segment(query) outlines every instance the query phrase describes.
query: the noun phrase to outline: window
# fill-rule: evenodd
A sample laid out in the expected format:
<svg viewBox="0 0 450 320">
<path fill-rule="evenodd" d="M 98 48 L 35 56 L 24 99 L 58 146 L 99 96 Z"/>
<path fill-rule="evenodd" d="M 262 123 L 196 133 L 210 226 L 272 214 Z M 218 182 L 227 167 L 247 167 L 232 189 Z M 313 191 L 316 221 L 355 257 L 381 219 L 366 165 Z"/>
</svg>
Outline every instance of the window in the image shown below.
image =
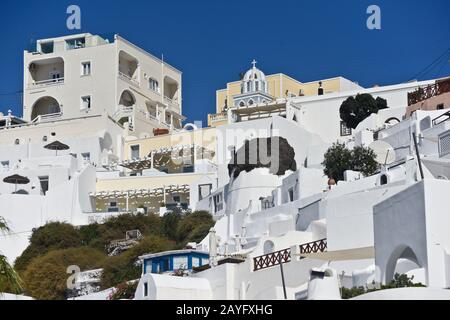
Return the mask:
<svg viewBox="0 0 450 320">
<path fill-rule="evenodd" d="M 14 141 L 15 145 L 19 145 L 20 144 L 20 140 L 19 139 L 15 139 L 15 143 Z"/>
<path fill-rule="evenodd" d="M 40 186 L 41 190 L 40 191 L 41 195 L 45 195 L 49 188 L 49 177 L 47 176 L 43 176 L 39 177 Z"/>
<path fill-rule="evenodd" d="M 214 212 L 216 213 L 222 210 L 223 210 L 223 194 L 221 193 L 214 195 L 213 199 L 214 203 Z"/>
<path fill-rule="evenodd" d="M 144 291 L 143 293 L 144 297 L 147 297 L 148 295 L 148 284 L 146 281 L 144 284 L 143 291 Z"/>
<path fill-rule="evenodd" d="M 254 103 L 253 100 L 249 100 L 248 104 L 251 105 L 255 104 Z"/>
<path fill-rule="evenodd" d="M 244 107 L 245 105 L 245 104 L 242 100 L 239 104 L 240 107 Z"/>
<path fill-rule="evenodd" d="M 437 110 L 441 110 L 444 109 L 444 104 L 442 103 L 437 105 Z"/>
<path fill-rule="evenodd" d="M 290 188 L 288 191 L 288 196 L 289 202 L 295 201 L 294 200 L 294 188 Z"/>
<path fill-rule="evenodd" d="M 194 166 L 184 166 L 183 169 L 183 173 L 193 173 L 194 171 Z"/>
<path fill-rule="evenodd" d="M 173 260 L 173 270 L 183 270 L 188 268 L 188 257 L 186 256 L 181 256 L 177 257 L 174 257 Z"/>
<path fill-rule="evenodd" d="M 207 197 L 211 194 L 212 186 L 212 184 L 203 184 L 198 186 L 199 194 L 199 200 L 201 200 Z"/>
<path fill-rule="evenodd" d="M 115 201 L 111 202 L 110 202 L 108 209 L 108 212 L 119 212 L 119 207 L 117 206 L 117 202 Z"/>
<path fill-rule="evenodd" d="M 66 40 L 66 46 L 67 50 L 69 50 L 83 48 L 85 47 L 85 39 L 83 36 L 82 38 L 78 38 Z"/>
<path fill-rule="evenodd" d="M 82 97 L 81 98 L 81 110 L 85 111 L 89 111 L 91 107 L 91 96 L 84 96 Z"/>
<path fill-rule="evenodd" d="M 9 164 L 11 163 L 7 160 L 8 161 L 1 161 L 1 163 L 0 163 L 2 168 L 5 169 L 9 169 Z"/>
<path fill-rule="evenodd" d="M 42 139 L 43 142 L 47 142 L 48 140 L 48 138 L 45 134 Z"/>
<path fill-rule="evenodd" d="M 81 65 L 81 75 L 83 76 L 87 76 L 91 75 L 91 62 L 82 62 Z"/>
<path fill-rule="evenodd" d="M 81 153 L 81 155 L 82 159 L 86 162 L 90 162 L 90 152 L 84 152 L 86 153 Z"/>
<path fill-rule="evenodd" d="M 133 159 L 139 159 L 140 155 L 140 146 L 138 145 L 134 145 L 130 146 L 130 158 Z"/>
<path fill-rule="evenodd" d="M 200 265 L 200 258 L 196 257 L 192 257 L 192 267 L 199 267 Z"/>
<path fill-rule="evenodd" d="M 249 80 L 247 83 L 247 92 L 250 92 L 251 90 L 251 83 Z"/>
<path fill-rule="evenodd" d="M 53 53 L 54 47 L 54 43 L 53 41 L 49 41 L 49 42 L 40 43 L 40 48 L 41 53 L 45 54 L 49 53 Z"/>
<path fill-rule="evenodd" d="M 259 83 L 257 80 L 255 83 L 255 91 L 259 91 Z"/>
<path fill-rule="evenodd" d="M 352 134 L 352 129 L 347 127 L 343 121 L 341 121 L 340 126 L 340 135 L 343 136 L 348 136 Z"/>
<path fill-rule="evenodd" d="M 158 81 L 152 78 L 150 78 L 149 81 L 149 89 L 153 91 L 158 93 L 160 92 L 159 89 L 159 85 Z"/>
<path fill-rule="evenodd" d="M 173 201 L 176 203 L 180 203 L 181 201 L 181 200 L 180 196 L 173 196 Z"/>
</svg>

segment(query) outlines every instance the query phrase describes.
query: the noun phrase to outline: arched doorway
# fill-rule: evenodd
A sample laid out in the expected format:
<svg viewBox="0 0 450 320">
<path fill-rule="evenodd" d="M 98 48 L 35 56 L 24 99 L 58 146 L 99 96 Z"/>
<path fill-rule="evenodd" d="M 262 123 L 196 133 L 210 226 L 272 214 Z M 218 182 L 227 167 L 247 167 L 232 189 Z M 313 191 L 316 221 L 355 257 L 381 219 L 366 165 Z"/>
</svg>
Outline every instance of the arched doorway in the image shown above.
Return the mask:
<svg viewBox="0 0 450 320">
<path fill-rule="evenodd" d="M 128 107 L 134 106 L 136 102 L 135 96 L 128 90 L 124 90 L 121 95 L 119 101 L 119 105 L 125 106 Z"/>
<path fill-rule="evenodd" d="M 61 112 L 60 106 L 58 102 L 55 98 L 48 96 L 47 97 L 43 97 L 37 100 L 34 104 L 32 108 L 31 118 L 32 122 L 34 120 L 39 116 L 51 114 L 56 114 Z"/>
<path fill-rule="evenodd" d="M 393 280 L 395 273 L 398 273 L 398 263 L 401 259 L 405 260 L 409 260 L 415 267 L 419 268 L 423 268 L 422 264 L 417 257 L 414 251 L 411 247 L 404 245 L 400 245 L 394 250 L 392 252 L 388 260 L 385 269 L 384 283 L 388 283 Z M 406 271 L 404 270 L 399 273 L 402 273 Z"/>
</svg>

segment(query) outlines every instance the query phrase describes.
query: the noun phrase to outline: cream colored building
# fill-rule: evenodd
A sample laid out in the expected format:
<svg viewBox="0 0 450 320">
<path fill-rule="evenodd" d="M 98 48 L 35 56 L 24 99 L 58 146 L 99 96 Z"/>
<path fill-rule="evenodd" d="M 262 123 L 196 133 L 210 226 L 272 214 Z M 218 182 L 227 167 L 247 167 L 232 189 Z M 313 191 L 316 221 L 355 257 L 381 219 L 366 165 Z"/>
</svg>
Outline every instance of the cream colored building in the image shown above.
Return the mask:
<svg viewBox="0 0 450 320">
<path fill-rule="evenodd" d="M 124 142 L 123 155 L 117 171 L 98 174 L 96 186 L 96 192 L 91 195 L 93 206 L 101 218 L 105 212 L 120 212 L 141 211 L 162 214 L 169 210 L 177 208 L 181 210 L 194 209 L 193 205 L 210 194 L 217 186 L 217 159 L 216 155 L 217 133 L 215 128 L 194 129 L 190 130 L 185 129 L 175 133 L 140 139 L 129 139 Z"/>
<path fill-rule="evenodd" d="M 106 113 L 115 121 L 129 129 L 131 135 L 138 137 L 153 136 L 153 128 L 180 129 L 182 119 L 182 87 L 180 71 L 117 35 L 112 42 L 95 35 L 86 33 L 76 35 L 38 40 L 35 52 L 24 51 L 24 100 L 23 115 L 24 119 L 33 123 L 38 123 L 51 120 L 70 119 Z"/>
<path fill-rule="evenodd" d="M 222 89 L 216 91 L 216 114 L 208 114 L 208 126 L 216 126 L 226 124 L 230 122 L 227 116 L 227 109 L 233 109 L 255 107 L 263 102 L 267 103 L 271 101 L 280 101 L 295 97 L 304 96 L 312 96 L 350 90 L 361 89 L 360 85 L 342 77 L 338 77 L 303 83 L 287 75 L 282 73 L 266 75 L 256 67 L 256 61 L 252 61 L 253 67 L 246 72 L 241 80 L 227 83 L 226 88 Z M 261 94 L 265 95 L 264 101 L 258 101 L 253 97 L 243 103 L 241 98 L 245 98 L 246 93 Z M 239 101 L 238 105 L 235 100 Z"/>
</svg>

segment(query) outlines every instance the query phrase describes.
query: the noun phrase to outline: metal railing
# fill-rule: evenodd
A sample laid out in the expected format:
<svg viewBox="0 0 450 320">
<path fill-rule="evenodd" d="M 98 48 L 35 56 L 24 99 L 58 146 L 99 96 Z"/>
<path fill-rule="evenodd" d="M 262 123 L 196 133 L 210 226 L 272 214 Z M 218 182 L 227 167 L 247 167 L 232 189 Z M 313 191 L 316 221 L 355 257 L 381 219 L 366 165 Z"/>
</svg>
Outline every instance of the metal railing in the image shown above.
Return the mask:
<svg viewBox="0 0 450 320">
<path fill-rule="evenodd" d="M 286 249 L 260 256 L 253 258 L 254 262 L 254 270 L 252 271 L 256 271 L 264 269 L 278 265 L 280 265 L 280 261 L 282 263 L 286 263 L 291 261 L 291 250 L 289 249 Z"/>
<path fill-rule="evenodd" d="M 416 91 L 408 93 L 408 106 L 412 105 L 430 98 L 450 91 L 450 78 L 440 81 L 435 81 L 437 83 L 428 85 L 423 87 L 419 87 Z"/>
<path fill-rule="evenodd" d="M 300 255 L 303 254 L 308 254 L 312 253 L 325 252 L 327 249 L 327 238 L 323 239 L 304 244 L 300 245 Z"/>
</svg>

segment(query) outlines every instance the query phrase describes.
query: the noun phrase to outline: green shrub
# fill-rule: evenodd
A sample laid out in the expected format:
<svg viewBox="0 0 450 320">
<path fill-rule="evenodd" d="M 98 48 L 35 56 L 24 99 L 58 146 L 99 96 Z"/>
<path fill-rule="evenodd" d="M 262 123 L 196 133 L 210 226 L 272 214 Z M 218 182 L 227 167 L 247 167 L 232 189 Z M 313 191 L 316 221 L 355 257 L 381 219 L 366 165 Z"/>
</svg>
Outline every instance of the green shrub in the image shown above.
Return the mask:
<svg viewBox="0 0 450 320">
<path fill-rule="evenodd" d="M 62 300 L 67 298 L 69 290 L 67 287 L 67 281 L 70 275 L 67 272 L 68 267 L 74 265 L 78 266 L 82 271 L 93 269 L 101 268 L 106 257 L 104 253 L 98 250 L 86 247 L 81 247 L 77 248 L 71 248 L 67 249 L 53 250 L 41 256 L 37 257 L 31 262 L 23 273 L 23 278 L 25 286 L 25 292 L 35 298 L 42 300 Z"/>
<path fill-rule="evenodd" d="M 51 222 L 35 230 L 30 238 L 30 244 L 19 257 L 15 260 L 15 268 L 19 273 L 25 270 L 34 258 L 41 256 L 52 250 L 59 249 L 64 249 L 74 247 L 78 247 L 82 245 L 82 240 L 77 230 L 71 224 L 56 222 Z"/>
</svg>

